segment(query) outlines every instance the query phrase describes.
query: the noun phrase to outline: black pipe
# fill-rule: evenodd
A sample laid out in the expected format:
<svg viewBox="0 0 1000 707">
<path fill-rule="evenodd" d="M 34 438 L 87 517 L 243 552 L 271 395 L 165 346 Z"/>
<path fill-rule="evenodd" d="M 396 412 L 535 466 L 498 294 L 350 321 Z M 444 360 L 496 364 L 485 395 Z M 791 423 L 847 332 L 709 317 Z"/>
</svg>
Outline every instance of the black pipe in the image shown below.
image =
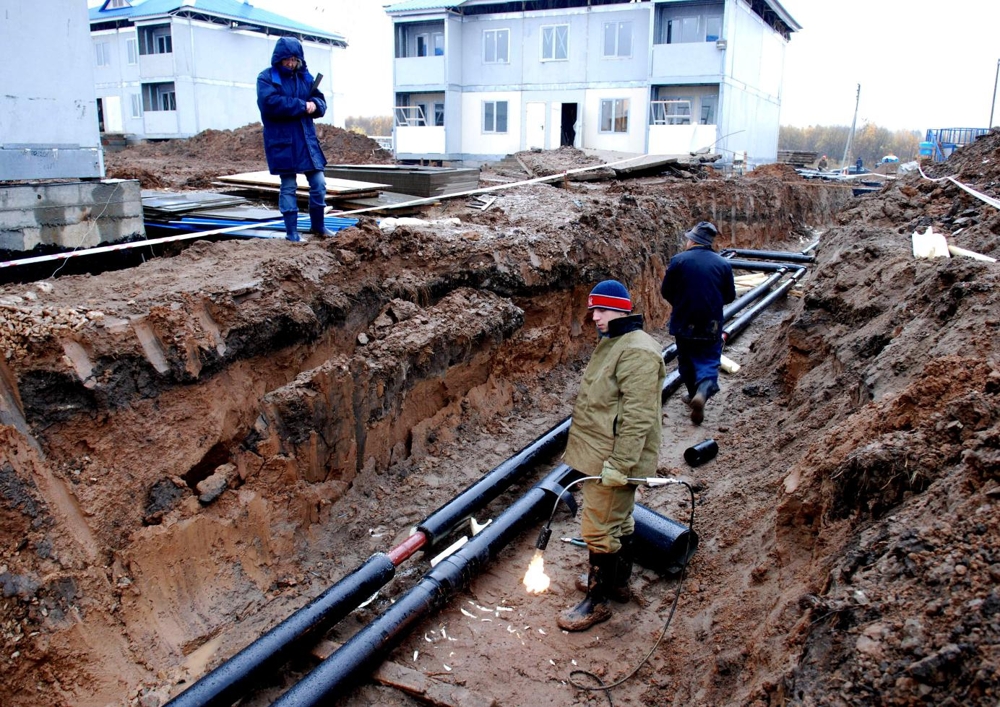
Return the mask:
<svg viewBox="0 0 1000 707">
<path fill-rule="evenodd" d="M 459 550 L 445 558 L 425 574 L 420 582 L 400 597 L 382 614 L 358 632 L 304 678 L 273 703 L 271 707 L 282 707 L 324 704 L 327 699 L 343 694 L 344 687 L 353 684 L 381 662 L 384 656 L 401 643 L 410 628 L 445 604 L 451 593 L 462 588 L 481 567 L 530 524 L 540 519 L 554 501 L 553 490 L 557 497 L 563 484 L 579 473 L 562 464 L 497 517 Z"/>
<path fill-rule="evenodd" d="M 432 548 L 451 532 L 462 522 L 487 505 L 539 462 L 554 455 L 565 446 L 572 418 L 568 417 L 559 424 L 541 436 L 517 454 L 500 464 L 447 503 L 432 513 L 417 525 L 417 529 L 428 537 L 428 548 Z"/>
<path fill-rule="evenodd" d="M 442 560 L 424 576 L 420 582 L 396 601 L 381 615 L 362 629 L 298 683 L 273 703 L 272 707 L 304 707 L 327 704 L 329 700 L 343 695 L 376 667 L 388 653 L 398 646 L 414 626 L 447 603 L 451 595 L 467 586 L 476 575 L 528 526 L 542 519 L 559 497 L 565 485 L 581 476 L 578 472 L 562 463 L 457 551 Z M 677 562 L 686 562 L 697 547 L 697 535 L 686 527 L 637 504 L 634 513 L 636 525 L 636 560 L 652 563 L 666 570 L 671 570 Z"/>
<path fill-rule="evenodd" d="M 635 522 L 634 543 L 635 560 L 645 567 L 664 574 L 678 574 L 688 563 L 698 547 L 698 536 L 696 532 L 680 523 L 657 513 L 637 503 L 632 514 Z"/>
<path fill-rule="evenodd" d="M 301 650 L 319 638 L 393 577 L 395 568 L 386 554 L 375 554 L 353 573 L 342 579 L 318 597 L 221 665 L 200 679 L 178 696 L 167 703 L 166 707 L 200 707 L 220 705 L 230 705 L 242 696 L 256 681 L 265 678 L 292 656 L 296 649 Z"/>
<path fill-rule="evenodd" d="M 740 256 L 755 258 L 762 258 L 770 260 L 783 261 L 799 263 L 810 263 L 815 262 L 815 256 L 802 253 L 795 253 L 791 252 L 739 249 L 726 248 L 720 253 L 724 255 L 730 253 Z"/>
<path fill-rule="evenodd" d="M 806 269 L 804 265 L 789 263 L 777 263 L 762 261 L 757 261 L 730 259 L 730 266 L 736 269 L 755 270 L 770 272 L 776 272 L 786 270 L 802 271 Z"/>
<path fill-rule="evenodd" d="M 804 269 L 795 273 L 783 282 L 769 294 L 723 328 L 723 334 L 726 342 L 730 341 L 747 328 L 753 319 L 762 311 L 779 298 L 785 295 L 788 290 L 793 286 L 804 272 Z"/>
</svg>

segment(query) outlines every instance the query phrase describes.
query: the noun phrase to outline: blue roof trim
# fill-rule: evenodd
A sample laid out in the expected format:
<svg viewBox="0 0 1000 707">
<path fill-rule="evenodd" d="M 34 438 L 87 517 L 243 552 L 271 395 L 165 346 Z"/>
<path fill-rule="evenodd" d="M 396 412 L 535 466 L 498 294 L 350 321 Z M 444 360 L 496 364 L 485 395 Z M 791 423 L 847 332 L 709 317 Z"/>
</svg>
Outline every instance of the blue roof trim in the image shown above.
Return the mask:
<svg viewBox="0 0 1000 707">
<path fill-rule="evenodd" d="M 179 10 L 186 9 L 226 19 L 230 19 L 271 28 L 306 34 L 347 43 L 344 35 L 317 28 L 297 22 L 287 17 L 254 7 L 248 3 L 235 0 L 132 0 L 133 6 L 115 9 L 104 9 L 107 3 L 89 10 L 89 21 L 94 22 L 118 19 L 137 19 L 169 15 Z"/>
</svg>

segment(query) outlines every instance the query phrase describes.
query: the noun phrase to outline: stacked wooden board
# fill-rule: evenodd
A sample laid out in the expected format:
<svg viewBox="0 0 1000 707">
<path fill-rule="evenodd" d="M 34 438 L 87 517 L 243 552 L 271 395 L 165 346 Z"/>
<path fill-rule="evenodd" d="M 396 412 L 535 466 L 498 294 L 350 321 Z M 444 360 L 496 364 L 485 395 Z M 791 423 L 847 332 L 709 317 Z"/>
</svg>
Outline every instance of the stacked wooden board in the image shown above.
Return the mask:
<svg viewBox="0 0 1000 707">
<path fill-rule="evenodd" d="M 327 165 L 324 171 L 328 179 L 355 180 L 359 179 L 382 183 L 388 185 L 386 189 L 396 193 L 424 198 L 460 193 L 477 189 L 479 185 L 479 170 L 474 168 L 428 167 L 401 165 Z"/>
<path fill-rule="evenodd" d="M 216 185 L 230 189 L 257 193 L 276 194 L 280 191 L 280 177 L 265 171 L 260 171 L 223 176 L 218 178 Z M 328 175 L 326 179 L 327 195 L 327 202 L 338 202 L 347 198 L 376 197 L 381 189 L 388 188 L 388 184 L 337 178 L 332 178 Z M 309 188 L 305 175 L 299 174 L 296 181 L 297 196 L 303 200 L 308 198 Z"/>
</svg>

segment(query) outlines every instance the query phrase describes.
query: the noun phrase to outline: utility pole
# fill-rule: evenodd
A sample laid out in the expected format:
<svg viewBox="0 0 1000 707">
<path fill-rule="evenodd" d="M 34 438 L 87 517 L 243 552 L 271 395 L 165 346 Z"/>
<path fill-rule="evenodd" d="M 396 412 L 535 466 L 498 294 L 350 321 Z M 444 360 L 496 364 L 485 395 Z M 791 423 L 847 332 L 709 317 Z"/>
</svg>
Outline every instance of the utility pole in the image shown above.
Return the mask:
<svg viewBox="0 0 1000 707">
<path fill-rule="evenodd" d="M 855 131 L 859 103 L 860 101 L 860 82 L 857 86 L 856 106 L 851 128 L 845 148 L 841 166 L 844 171 L 844 174 L 847 174 L 849 169 L 848 162 L 849 154 Z"/>
<path fill-rule="evenodd" d="M 994 91 L 993 96 L 993 100 L 991 104 L 991 111 L 988 129 L 992 129 L 993 125 L 993 121 L 994 109 L 996 103 L 997 89 L 997 82 L 1000 77 L 1000 59 L 998 59 L 997 70 L 995 80 Z"/>
</svg>

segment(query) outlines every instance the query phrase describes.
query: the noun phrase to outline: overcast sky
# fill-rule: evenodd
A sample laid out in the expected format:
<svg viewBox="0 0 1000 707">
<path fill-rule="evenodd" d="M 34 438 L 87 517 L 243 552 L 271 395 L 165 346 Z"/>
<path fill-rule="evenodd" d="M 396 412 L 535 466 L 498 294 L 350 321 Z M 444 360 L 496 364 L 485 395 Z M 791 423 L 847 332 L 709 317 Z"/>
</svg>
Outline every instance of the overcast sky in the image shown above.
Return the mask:
<svg viewBox="0 0 1000 707">
<path fill-rule="evenodd" d="M 858 83 L 862 84 L 858 126 L 869 122 L 892 130 L 905 129 L 924 130 L 934 127 L 988 127 L 1000 51 L 1000 0 L 779 0 L 803 28 L 793 35 L 787 49 L 781 117 L 782 125 L 851 125 Z M 348 37 L 350 74 L 346 79 L 347 98 L 351 103 L 350 115 L 390 115 L 392 104 L 392 24 L 382 8 L 389 0 L 251 0 L 252 4 L 325 29 L 336 30 Z M 1000 105 L 994 112 L 994 124 L 1000 123 Z"/>
</svg>

